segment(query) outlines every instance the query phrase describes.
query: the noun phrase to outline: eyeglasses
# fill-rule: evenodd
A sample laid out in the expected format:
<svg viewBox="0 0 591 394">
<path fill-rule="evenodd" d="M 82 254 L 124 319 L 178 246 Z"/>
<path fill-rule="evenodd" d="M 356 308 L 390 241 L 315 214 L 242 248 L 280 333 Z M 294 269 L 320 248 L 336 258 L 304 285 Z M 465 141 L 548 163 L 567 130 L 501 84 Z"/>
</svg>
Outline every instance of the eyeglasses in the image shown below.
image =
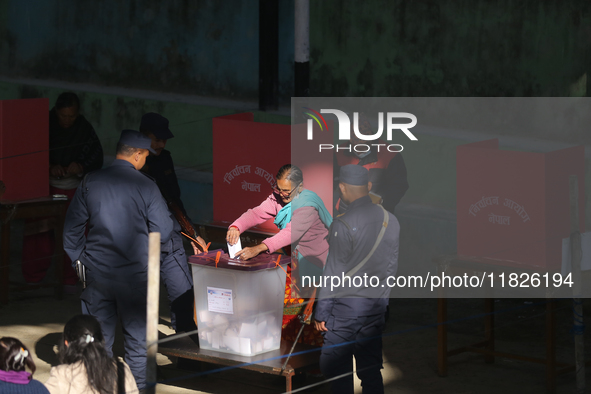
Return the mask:
<svg viewBox="0 0 591 394">
<path fill-rule="evenodd" d="M 286 198 L 288 198 L 294 193 L 296 189 L 300 186 L 301 182 L 300 182 L 289 192 L 279 189 L 277 183 L 274 183 L 272 187 L 272 189 L 274 193 Z"/>
</svg>

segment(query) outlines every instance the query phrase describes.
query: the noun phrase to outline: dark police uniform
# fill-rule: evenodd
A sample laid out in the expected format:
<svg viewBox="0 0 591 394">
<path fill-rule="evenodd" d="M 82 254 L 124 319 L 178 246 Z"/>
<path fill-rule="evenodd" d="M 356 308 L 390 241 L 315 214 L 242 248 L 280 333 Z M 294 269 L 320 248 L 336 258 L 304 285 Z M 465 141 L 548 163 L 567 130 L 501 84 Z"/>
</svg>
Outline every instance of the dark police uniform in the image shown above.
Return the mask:
<svg viewBox="0 0 591 394">
<path fill-rule="evenodd" d="M 328 286 L 319 289 L 319 298 L 314 317 L 316 321 L 324 321 L 328 331 L 324 333 L 324 343 L 320 358 L 320 368 L 327 378 L 353 371 L 352 356 L 355 356 L 358 376 L 362 382 L 364 393 L 383 393 L 383 383 L 381 374 L 382 362 L 382 346 L 381 335 L 384 325 L 384 316 L 388 302 L 390 290 L 386 283 L 387 277 L 396 273 L 398 258 L 399 224 L 395 216 L 388 212 L 389 220 L 383 238 L 369 260 L 352 277 L 363 278 L 366 273 L 368 280 L 373 276 L 379 277 L 379 284 L 375 287 L 356 287 L 353 279 L 351 287 L 346 286 L 337 288 L 331 291 L 329 279 Z M 345 213 L 334 220 L 329 233 L 329 253 L 323 276 L 334 276 L 342 279 L 343 273 L 347 273 L 366 257 L 374 246 L 384 222 L 384 211 L 380 206 L 373 204 L 369 195 L 352 202 Z M 333 393 L 353 393 L 353 376 L 349 375 L 333 382 Z"/>
<path fill-rule="evenodd" d="M 141 390 L 145 385 L 146 361 L 146 313 L 148 238 L 149 232 L 160 232 L 163 245 L 169 242 L 173 224 L 165 202 L 154 181 L 135 169 L 132 164 L 124 160 L 115 160 L 111 166 L 88 175 L 78 189 L 67 212 L 64 231 L 64 249 L 73 261 L 80 260 L 87 268 L 87 287 L 81 295 L 83 313 L 93 315 L 101 324 L 107 348 L 111 356 L 117 320 L 121 321 L 124 333 L 126 360 Z M 86 225 L 89 232 L 85 241 L 84 234 Z"/>
<path fill-rule="evenodd" d="M 172 217 L 174 228 L 169 242 L 163 246 L 163 253 L 161 267 L 161 275 L 166 287 L 171 310 L 171 324 L 176 331 L 190 332 L 197 329 L 193 317 L 194 294 L 193 289 L 193 280 L 189 268 L 181 234 L 181 227 L 176 219 Z M 141 171 L 146 173 L 155 179 L 159 189 L 167 202 L 171 202 L 177 205 L 186 217 L 185 208 L 180 198 L 181 192 L 170 152 L 164 148 L 158 156 L 151 155 L 146 158 L 146 163 Z"/>
<path fill-rule="evenodd" d="M 405 194 L 409 187 L 407 176 L 407 170 L 401 153 L 392 152 L 388 152 L 385 146 L 381 146 L 379 152 L 376 147 L 372 147 L 368 155 L 364 157 L 360 158 L 353 152 L 349 152 L 343 149 L 345 145 L 335 155 L 335 168 L 350 164 L 359 165 L 369 170 L 369 181 L 372 182 L 372 192 L 382 197 L 383 201 L 382 205 L 390 212 L 394 212 L 395 208 Z M 338 212 L 342 213 L 346 211 L 346 204 L 341 201 L 335 201 L 335 207 L 338 203 Z M 335 197 L 338 198 L 339 193 L 334 193 Z M 378 140 L 377 143 L 381 143 L 384 141 Z M 338 190 L 337 185 L 335 185 L 335 190 Z"/>
</svg>

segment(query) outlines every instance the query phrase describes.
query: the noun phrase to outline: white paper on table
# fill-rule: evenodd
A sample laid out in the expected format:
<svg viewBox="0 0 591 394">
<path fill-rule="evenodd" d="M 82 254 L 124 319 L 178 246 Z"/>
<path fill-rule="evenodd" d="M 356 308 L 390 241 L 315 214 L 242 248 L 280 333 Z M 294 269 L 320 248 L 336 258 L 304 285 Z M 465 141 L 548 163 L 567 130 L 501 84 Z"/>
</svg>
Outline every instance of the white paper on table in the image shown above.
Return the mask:
<svg viewBox="0 0 591 394">
<path fill-rule="evenodd" d="M 237 243 L 233 245 L 230 245 L 228 242 L 228 250 L 229 256 L 230 258 L 234 258 L 236 253 L 241 250 L 242 250 L 241 244 L 241 240 L 239 238 L 237 242 Z"/>
</svg>

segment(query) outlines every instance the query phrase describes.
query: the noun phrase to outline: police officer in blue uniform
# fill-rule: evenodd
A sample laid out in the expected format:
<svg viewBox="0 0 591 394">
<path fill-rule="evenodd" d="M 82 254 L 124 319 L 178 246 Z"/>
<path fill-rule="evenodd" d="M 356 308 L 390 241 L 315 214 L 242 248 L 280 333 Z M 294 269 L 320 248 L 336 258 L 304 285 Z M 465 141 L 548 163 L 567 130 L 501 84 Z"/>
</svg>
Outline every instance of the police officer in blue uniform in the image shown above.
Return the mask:
<svg viewBox="0 0 591 394">
<path fill-rule="evenodd" d="M 192 276 L 188 266 L 181 233 L 181 226 L 173 213 L 185 218 L 188 225 L 192 227 L 191 222 L 187 215 L 181 197 L 181 193 L 170 152 L 165 148 L 167 140 L 174 137 L 169 128 L 169 120 L 157 113 L 147 113 L 141 118 L 140 131 L 151 139 L 151 146 L 154 151 L 146 160 L 146 164 L 142 171 L 154 178 L 173 215 L 173 221 L 174 229 L 170 240 L 163 250 L 161 266 L 161 275 L 166 287 L 171 310 L 171 324 L 177 332 L 190 332 L 197 329 L 193 316 L 194 297 Z M 196 246 L 192 243 L 195 254 L 200 253 Z M 196 237 L 198 241 L 205 245 L 201 237 Z"/>
<path fill-rule="evenodd" d="M 327 286 L 319 289 L 318 303 L 315 312 L 315 327 L 324 334 L 324 343 L 320 358 L 320 369 L 328 379 L 346 373 L 345 377 L 332 381 L 333 393 L 353 393 L 353 375 L 347 373 L 353 371 L 352 357 L 356 359 L 357 375 L 361 380 L 364 393 L 380 394 L 384 392 L 382 376 L 382 343 L 381 336 L 385 322 L 384 317 L 388 303 L 390 290 L 386 283 L 387 277 L 396 273 L 398 260 L 399 224 L 395 216 L 378 205 L 373 204 L 368 192 L 371 188 L 368 170 L 361 166 L 351 164 L 341 167 L 339 188 L 342 200 L 348 204 L 347 211 L 334 220 L 329 233 L 329 253 L 323 276 L 342 280 L 338 285 L 329 278 Z M 344 277 L 350 277 L 349 283 Z M 331 290 L 331 283 L 335 285 Z"/>
<path fill-rule="evenodd" d="M 139 171 L 143 167 L 151 147 L 151 140 L 137 131 L 123 130 L 117 146 L 116 159 L 110 167 L 87 174 L 78 188 L 66 215 L 64 234 L 64 249 L 72 261 L 80 261 L 86 268 L 86 287 L 81 296 L 82 312 L 96 317 L 101 324 L 107 349 L 111 355 L 117 321 L 121 322 L 124 335 L 125 359 L 133 374 L 140 390 L 145 387 L 146 371 L 146 308 L 148 248 L 148 233 L 159 232 L 163 246 L 170 240 L 173 224 L 165 202 L 154 181 Z M 89 231 L 85 239 L 85 227 Z"/>
</svg>

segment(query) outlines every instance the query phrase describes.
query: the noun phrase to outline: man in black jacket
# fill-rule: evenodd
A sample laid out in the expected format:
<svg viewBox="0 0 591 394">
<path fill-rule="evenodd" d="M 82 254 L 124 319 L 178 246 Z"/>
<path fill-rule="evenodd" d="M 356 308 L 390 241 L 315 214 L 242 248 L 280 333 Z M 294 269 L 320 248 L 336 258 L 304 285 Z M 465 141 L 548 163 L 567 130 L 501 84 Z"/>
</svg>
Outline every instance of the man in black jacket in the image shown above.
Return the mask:
<svg viewBox="0 0 591 394">
<path fill-rule="evenodd" d="M 194 308 L 194 302 L 193 279 L 188 266 L 181 233 L 182 229 L 177 216 L 181 215 L 192 229 L 192 225 L 180 197 L 181 193 L 171 154 L 165 147 L 167 140 L 174 137 L 169 128 L 169 120 L 157 113 L 148 113 L 142 116 L 140 127 L 140 131 L 151 139 L 151 146 L 154 151 L 147 159 L 142 171 L 154 178 L 171 212 L 174 227 L 171 239 L 163 248 L 162 252 L 161 275 L 167 290 L 171 311 L 171 324 L 177 332 L 190 332 L 197 329 L 193 318 Z M 201 237 L 197 237 L 198 241 L 205 245 Z M 194 253 L 199 253 L 195 245 L 193 245 Z"/>
<path fill-rule="evenodd" d="M 82 313 L 94 316 L 100 322 L 105 340 L 105 346 L 111 357 L 118 320 L 123 328 L 125 359 L 133 374 L 139 389 L 144 389 L 146 382 L 146 308 L 149 232 L 159 232 L 163 246 L 169 242 L 173 225 L 165 202 L 154 181 L 137 170 L 142 168 L 150 150 L 150 140 L 137 131 L 124 130 L 117 146 L 116 160 L 108 167 L 87 175 L 76 193 L 67 213 L 64 228 L 64 249 L 73 261 L 79 260 L 86 268 L 86 287 L 81 296 Z M 88 236 L 83 234 L 88 226 Z"/>
<path fill-rule="evenodd" d="M 314 314 L 315 326 L 325 336 L 320 358 L 320 367 L 323 374 L 329 378 L 341 375 L 345 376 L 333 382 L 333 392 L 341 394 L 353 393 L 353 356 L 355 356 L 358 377 L 362 380 L 363 393 L 383 393 L 382 369 L 382 343 L 381 336 L 385 322 L 384 317 L 389 300 L 390 289 L 387 283 L 387 277 L 395 275 L 398 262 L 399 224 L 395 216 L 377 204 L 372 203 L 369 193 L 371 186 L 368 170 L 361 166 L 351 164 L 341 167 L 339 188 L 342 200 L 348 204 L 347 212 L 335 218 L 329 232 L 329 251 L 323 277 L 328 278 L 327 285 L 319 289 L 317 306 Z M 345 276 L 351 278 L 347 284 Z"/>
</svg>

